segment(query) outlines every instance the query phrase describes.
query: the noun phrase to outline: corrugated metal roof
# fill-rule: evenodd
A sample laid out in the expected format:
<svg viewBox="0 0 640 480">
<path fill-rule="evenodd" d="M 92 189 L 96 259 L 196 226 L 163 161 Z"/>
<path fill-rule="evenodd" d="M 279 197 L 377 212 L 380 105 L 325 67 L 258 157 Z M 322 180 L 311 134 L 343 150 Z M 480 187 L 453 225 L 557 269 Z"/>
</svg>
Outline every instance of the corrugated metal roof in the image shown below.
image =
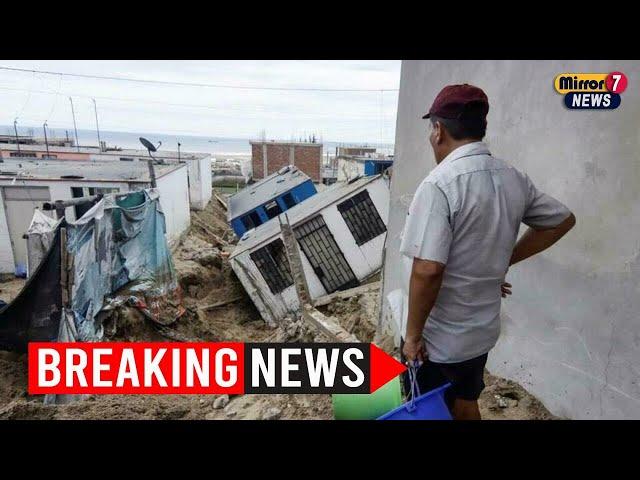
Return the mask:
<svg viewBox="0 0 640 480">
<path fill-rule="evenodd" d="M 307 219 L 321 210 L 351 194 L 361 189 L 368 184 L 377 180 L 384 181 L 381 174 L 373 176 L 368 176 L 359 178 L 351 183 L 336 183 L 325 190 L 318 193 L 291 208 L 285 212 L 289 219 L 290 224 L 293 226 L 297 223 Z M 277 216 L 259 226 L 260 228 L 248 231 L 241 239 L 238 243 L 236 248 L 230 257 L 231 258 L 247 250 L 276 235 L 280 232 L 280 224 Z"/>
<path fill-rule="evenodd" d="M 231 220 L 248 212 L 276 197 L 286 192 L 310 179 L 306 174 L 295 167 L 290 167 L 286 172 L 280 173 L 277 172 L 252 185 L 250 185 L 228 198 L 228 218 Z"/>
</svg>

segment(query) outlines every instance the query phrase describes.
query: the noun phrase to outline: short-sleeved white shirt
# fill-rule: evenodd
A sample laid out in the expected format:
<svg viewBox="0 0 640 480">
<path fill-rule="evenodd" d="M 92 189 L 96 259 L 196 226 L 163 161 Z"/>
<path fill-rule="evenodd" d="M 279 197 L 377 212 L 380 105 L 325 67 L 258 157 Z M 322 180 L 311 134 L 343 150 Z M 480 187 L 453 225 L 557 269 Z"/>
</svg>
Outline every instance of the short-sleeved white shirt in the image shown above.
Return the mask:
<svg viewBox="0 0 640 480">
<path fill-rule="evenodd" d="M 441 288 L 425 326 L 424 333 L 429 358 L 434 362 L 445 363 L 461 362 L 486 353 L 496 344 L 500 331 L 501 285 L 504 281 L 521 222 L 534 227 L 555 227 L 570 215 L 570 211 L 562 203 L 537 189 L 527 175 L 507 163 L 492 156 L 483 142 L 474 142 L 460 147 L 453 151 L 428 175 L 415 192 L 404 227 L 400 251 L 409 259 L 418 258 L 440 262 L 446 265 Z"/>
</svg>

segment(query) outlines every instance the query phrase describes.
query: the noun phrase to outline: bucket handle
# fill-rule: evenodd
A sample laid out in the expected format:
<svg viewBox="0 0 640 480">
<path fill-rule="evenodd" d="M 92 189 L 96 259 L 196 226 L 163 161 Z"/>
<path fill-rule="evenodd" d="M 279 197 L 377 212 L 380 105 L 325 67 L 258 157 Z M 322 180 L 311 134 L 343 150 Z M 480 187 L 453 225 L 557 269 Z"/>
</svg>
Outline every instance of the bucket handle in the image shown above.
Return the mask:
<svg viewBox="0 0 640 480">
<path fill-rule="evenodd" d="M 420 396 L 420 391 L 419 386 L 417 380 L 417 371 L 419 364 L 417 360 L 413 360 L 415 361 L 409 366 L 408 373 L 410 381 L 411 387 L 410 393 L 410 397 L 406 407 L 407 411 L 410 412 L 414 411 L 416 407 L 415 404 L 416 399 Z"/>
</svg>

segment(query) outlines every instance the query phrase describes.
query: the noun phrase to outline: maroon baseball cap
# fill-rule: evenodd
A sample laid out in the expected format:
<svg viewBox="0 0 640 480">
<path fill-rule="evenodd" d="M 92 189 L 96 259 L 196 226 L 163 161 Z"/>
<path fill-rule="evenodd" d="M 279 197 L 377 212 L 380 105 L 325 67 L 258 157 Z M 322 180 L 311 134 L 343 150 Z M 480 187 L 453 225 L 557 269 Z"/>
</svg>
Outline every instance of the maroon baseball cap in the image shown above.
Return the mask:
<svg viewBox="0 0 640 480">
<path fill-rule="evenodd" d="M 449 119 L 454 119 L 459 117 L 469 105 L 478 105 L 483 116 L 486 116 L 489 110 L 488 98 L 482 89 L 468 84 L 462 84 L 460 85 L 450 85 L 443 88 L 436 97 L 432 105 L 427 114 L 422 117 L 424 119 L 430 118 L 431 115 Z"/>
</svg>

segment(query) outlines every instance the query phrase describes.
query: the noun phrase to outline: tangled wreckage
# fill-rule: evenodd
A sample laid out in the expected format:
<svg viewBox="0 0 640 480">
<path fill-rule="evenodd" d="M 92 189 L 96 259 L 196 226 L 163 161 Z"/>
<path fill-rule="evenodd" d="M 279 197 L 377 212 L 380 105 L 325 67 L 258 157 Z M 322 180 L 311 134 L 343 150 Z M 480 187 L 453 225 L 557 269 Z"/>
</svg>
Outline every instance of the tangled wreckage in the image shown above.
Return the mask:
<svg viewBox="0 0 640 480">
<path fill-rule="evenodd" d="M 103 337 L 102 320 L 109 310 L 124 303 L 139 309 L 152 321 L 165 325 L 172 323 L 184 313 L 179 285 L 177 281 L 168 244 L 165 237 L 166 225 L 156 189 L 147 189 L 119 195 L 109 194 L 92 198 L 95 203 L 78 221 L 67 221 L 62 214 L 55 220 L 36 210 L 27 235 L 27 246 L 31 273 L 23 289 L 13 301 L 0 310 L 0 348 L 25 352 L 30 341 L 100 341 Z"/>
</svg>

